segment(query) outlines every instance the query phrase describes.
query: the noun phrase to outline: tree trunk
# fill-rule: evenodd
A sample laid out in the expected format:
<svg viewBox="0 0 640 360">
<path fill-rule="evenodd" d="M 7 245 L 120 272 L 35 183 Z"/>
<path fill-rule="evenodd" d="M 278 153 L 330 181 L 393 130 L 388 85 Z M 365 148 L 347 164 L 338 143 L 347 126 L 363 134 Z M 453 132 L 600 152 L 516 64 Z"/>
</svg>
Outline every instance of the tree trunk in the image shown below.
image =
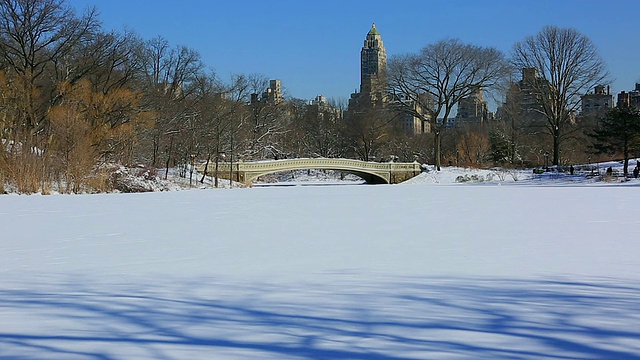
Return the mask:
<svg viewBox="0 0 640 360">
<path fill-rule="evenodd" d="M 233 146 L 233 134 L 231 131 L 230 136 L 230 150 L 229 169 L 229 187 L 233 189 L 233 159 L 234 161 L 233 154 L 234 149 Z"/>
<path fill-rule="evenodd" d="M 153 168 L 157 168 L 158 157 L 159 147 L 159 136 L 154 135 L 153 137 L 152 146 L 152 166 Z"/>
<path fill-rule="evenodd" d="M 214 187 L 217 188 L 218 188 L 218 178 L 219 172 L 218 174 L 219 168 L 219 155 L 220 153 L 218 145 L 216 148 L 215 160 L 214 177 Z"/>
<path fill-rule="evenodd" d="M 559 160 L 560 142 L 560 138 L 559 129 L 555 129 L 554 133 L 553 134 L 553 161 L 552 165 L 558 166 L 559 164 Z"/>
<path fill-rule="evenodd" d="M 624 147 L 623 151 L 624 155 L 624 159 L 623 174 L 625 178 L 626 179 L 628 175 L 629 152 L 629 149 L 628 140 L 626 136 L 625 135 L 624 142 Z"/>
<path fill-rule="evenodd" d="M 193 156 L 191 156 L 191 160 L 189 174 L 189 182 L 191 188 L 192 186 L 192 182 L 194 169 L 195 163 L 195 157 Z"/>
<path fill-rule="evenodd" d="M 516 154 L 516 138 L 515 133 L 516 129 L 515 124 L 515 117 L 512 116 L 511 123 L 510 136 L 511 134 L 510 143 L 510 162 L 511 164 L 515 164 Z"/>
<path fill-rule="evenodd" d="M 165 168 L 165 179 L 166 181 L 168 177 L 168 173 L 170 162 L 172 149 L 173 141 L 173 137 L 171 137 L 170 140 L 170 144 L 168 150 L 166 163 Z"/>
<path fill-rule="evenodd" d="M 435 133 L 434 141 L 434 145 L 435 163 L 437 171 L 441 171 L 441 133 L 439 129 L 436 129 Z"/>
<path fill-rule="evenodd" d="M 206 177 L 208 170 L 208 166 L 210 161 L 211 155 L 212 154 L 209 154 L 206 161 L 203 172 L 203 174 L 200 180 L 200 183 L 204 183 L 204 181 Z"/>
</svg>

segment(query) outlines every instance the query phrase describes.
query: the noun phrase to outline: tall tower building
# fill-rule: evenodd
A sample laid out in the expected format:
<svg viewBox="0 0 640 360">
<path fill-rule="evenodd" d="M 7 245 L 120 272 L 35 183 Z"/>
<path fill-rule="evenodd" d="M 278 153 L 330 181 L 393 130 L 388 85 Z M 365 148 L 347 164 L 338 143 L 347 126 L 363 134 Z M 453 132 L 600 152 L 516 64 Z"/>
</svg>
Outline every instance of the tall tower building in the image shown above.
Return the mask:
<svg viewBox="0 0 640 360">
<path fill-rule="evenodd" d="M 357 116 L 375 108 L 378 109 L 385 108 L 389 109 L 393 100 L 388 96 L 387 89 L 387 70 L 386 72 L 387 59 L 386 50 L 380 33 L 377 29 L 374 23 L 367 34 L 361 52 L 361 76 L 360 91 L 352 94 L 349 103 L 348 111 L 345 117 Z M 400 123 L 403 129 L 410 134 L 420 134 L 431 131 L 429 124 L 413 114 L 405 112 L 398 112 L 395 117 Z M 422 113 L 423 109 L 416 104 L 416 112 Z M 371 114 L 366 115 L 370 118 Z"/>
<path fill-rule="evenodd" d="M 360 92 L 366 94 L 384 93 L 386 85 L 386 64 L 387 60 L 386 51 L 380 34 L 374 23 L 371 29 L 368 33 L 364 42 L 364 45 L 361 51 L 361 81 Z"/>
<path fill-rule="evenodd" d="M 360 92 L 351 94 L 350 107 L 369 107 L 382 105 L 385 99 L 386 87 L 386 61 L 387 63 L 386 51 L 380 34 L 374 23 L 365 38 L 364 45 L 361 50 L 361 75 Z"/>
</svg>

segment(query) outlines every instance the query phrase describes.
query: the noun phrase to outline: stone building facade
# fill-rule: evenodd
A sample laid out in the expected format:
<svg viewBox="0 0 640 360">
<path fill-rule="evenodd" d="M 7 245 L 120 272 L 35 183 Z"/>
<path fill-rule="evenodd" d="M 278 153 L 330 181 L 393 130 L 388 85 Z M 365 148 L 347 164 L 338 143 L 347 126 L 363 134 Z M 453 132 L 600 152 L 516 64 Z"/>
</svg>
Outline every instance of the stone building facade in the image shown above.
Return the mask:
<svg viewBox="0 0 640 360">
<path fill-rule="evenodd" d="M 587 116 L 604 117 L 607 111 L 613 107 L 614 103 L 613 95 L 610 94 L 610 86 L 599 85 L 594 87 L 593 93 L 588 94 L 581 96 L 581 116 Z"/>
<path fill-rule="evenodd" d="M 470 125 L 478 125 L 483 124 L 493 118 L 493 114 L 488 111 L 488 103 L 484 100 L 483 89 L 478 89 L 471 94 L 471 95 L 460 100 L 458 104 L 457 113 L 455 120 L 455 126 Z"/>
<path fill-rule="evenodd" d="M 251 104 L 264 103 L 273 105 L 283 103 L 284 99 L 281 80 L 273 79 L 269 81 L 269 87 L 260 95 L 256 93 L 251 94 Z"/>
<path fill-rule="evenodd" d="M 635 90 L 627 92 L 623 91 L 618 94 L 617 99 L 617 106 L 621 108 L 627 108 L 640 111 L 640 83 L 635 83 Z"/>
</svg>

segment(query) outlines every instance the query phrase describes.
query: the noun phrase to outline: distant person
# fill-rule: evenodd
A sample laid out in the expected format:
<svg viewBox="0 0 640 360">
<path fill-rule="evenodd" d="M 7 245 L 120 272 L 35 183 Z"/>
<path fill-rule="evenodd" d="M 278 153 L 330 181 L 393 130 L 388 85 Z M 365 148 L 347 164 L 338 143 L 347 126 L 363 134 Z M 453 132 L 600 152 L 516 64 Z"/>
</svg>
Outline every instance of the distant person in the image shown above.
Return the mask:
<svg viewBox="0 0 640 360">
<path fill-rule="evenodd" d="M 574 175 L 574 169 L 573 165 L 570 165 L 569 169 L 570 175 Z"/>
<path fill-rule="evenodd" d="M 636 166 L 633 170 L 633 174 L 634 178 L 638 179 L 640 172 L 640 166 L 636 165 Z"/>
</svg>

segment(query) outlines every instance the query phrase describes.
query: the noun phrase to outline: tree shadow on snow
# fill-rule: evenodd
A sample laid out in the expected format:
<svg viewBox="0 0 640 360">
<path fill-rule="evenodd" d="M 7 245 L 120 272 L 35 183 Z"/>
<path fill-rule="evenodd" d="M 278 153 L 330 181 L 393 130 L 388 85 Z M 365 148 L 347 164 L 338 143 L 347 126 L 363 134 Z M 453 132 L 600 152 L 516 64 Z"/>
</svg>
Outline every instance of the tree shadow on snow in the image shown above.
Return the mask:
<svg viewBox="0 0 640 360">
<path fill-rule="evenodd" d="M 0 288 L 0 359 L 180 359 L 184 358 L 361 359 L 438 359 L 442 358 L 507 359 L 639 359 L 640 348 L 640 285 L 613 279 L 593 279 L 582 282 L 569 281 L 391 277 L 361 282 L 358 277 L 335 279 L 328 275 L 328 281 L 301 283 L 237 283 L 213 279 L 148 281 L 122 284 L 75 279 L 36 283 L 27 289 L 7 283 Z"/>
</svg>

